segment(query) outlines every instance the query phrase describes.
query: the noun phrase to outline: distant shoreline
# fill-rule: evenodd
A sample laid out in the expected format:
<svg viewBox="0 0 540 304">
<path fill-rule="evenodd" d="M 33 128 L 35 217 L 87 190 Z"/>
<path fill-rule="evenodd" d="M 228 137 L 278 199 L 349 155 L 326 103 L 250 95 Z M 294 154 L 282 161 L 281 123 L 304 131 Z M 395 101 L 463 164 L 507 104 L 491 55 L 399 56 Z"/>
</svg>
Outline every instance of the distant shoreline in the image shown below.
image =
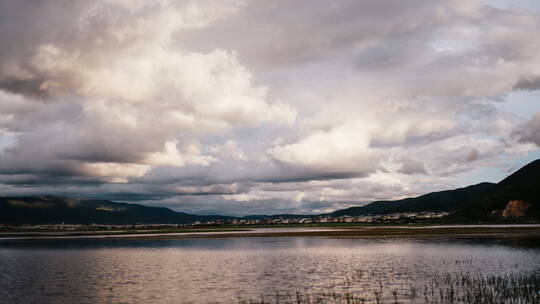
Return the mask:
<svg viewBox="0 0 540 304">
<path fill-rule="evenodd" d="M 105 231 L 67 232 L 19 232 L 0 232 L 0 242 L 44 240 L 65 239 L 105 239 L 109 238 L 150 239 L 216 238 L 259 237 L 320 237 L 343 238 L 363 238 L 414 237 L 442 237 L 465 236 L 506 237 L 540 237 L 540 224 L 535 225 L 467 225 L 445 226 L 352 226 L 342 227 L 310 228 L 265 228 L 243 229 L 184 229 L 132 231 Z"/>
</svg>

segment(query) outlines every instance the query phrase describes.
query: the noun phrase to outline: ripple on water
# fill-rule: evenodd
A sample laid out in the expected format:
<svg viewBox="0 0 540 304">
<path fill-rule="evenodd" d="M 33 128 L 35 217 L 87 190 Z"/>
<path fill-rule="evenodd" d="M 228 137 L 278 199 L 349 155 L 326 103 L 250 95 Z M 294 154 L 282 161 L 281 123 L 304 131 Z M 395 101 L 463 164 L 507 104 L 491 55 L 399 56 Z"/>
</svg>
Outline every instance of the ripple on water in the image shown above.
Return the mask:
<svg viewBox="0 0 540 304">
<path fill-rule="evenodd" d="M 411 286 L 416 286 L 418 295 L 415 303 L 422 303 L 422 288 L 446 279 L 445 275 L 454 276 L 463 274 L 486 275 L 505 275 L 519 273 L 540 273 L 540 249 L 537 240 L 496 239 L 484 240 L 462 238 L 456 239 L 342 239 L 290 237 L 286 238 L 256 238 L 200 239 L 151 241 L 131 240 L 82 240 L 78 243 L 71 240 L 68 247 L 56 242 L 34 246 L 30 244 L 0 246 L 0 303 L 42 303 L 47 302 L 80 303 L 140 302 L 155 303 L 237 303 L 239 297 L 246 299 L 259 299 L 263 294 L 268 298 L 277 293 L 294 295 L 299 291 L 314 294 L 330 290 L 353 293 L 375 301 L 375 295 L 389 301 L 412 292 Z"/>
</svg>

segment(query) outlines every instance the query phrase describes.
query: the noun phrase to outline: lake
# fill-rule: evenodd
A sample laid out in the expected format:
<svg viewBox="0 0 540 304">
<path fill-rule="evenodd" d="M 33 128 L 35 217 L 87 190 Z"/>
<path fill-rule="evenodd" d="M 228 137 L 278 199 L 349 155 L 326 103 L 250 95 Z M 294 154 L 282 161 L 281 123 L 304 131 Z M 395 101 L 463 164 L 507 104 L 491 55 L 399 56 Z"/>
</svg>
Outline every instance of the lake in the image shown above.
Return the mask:
<svg viewBox="0 0 540 304">
<path fill-rule="evenodd" d="M 53 239 L 34 241 L 7 241 L 0 243 L 0 303 L 251 303 L 293 303 L 320 300 L 330 303 L 390 303 L 459 302 L 486 292 L 497 294 L 507 283 L 515 287 L 509 297 L 519 295 L 534 301 L 540 298 L 540 239 L 536 237 L 482 237 L 388 238 L 253 237 L 249 238 L 208 238 L 163 240 L 110 238 L 102 239 Z M 459 290 L 467 288 L 472 289 L 467 295 Z"/>
</svg>

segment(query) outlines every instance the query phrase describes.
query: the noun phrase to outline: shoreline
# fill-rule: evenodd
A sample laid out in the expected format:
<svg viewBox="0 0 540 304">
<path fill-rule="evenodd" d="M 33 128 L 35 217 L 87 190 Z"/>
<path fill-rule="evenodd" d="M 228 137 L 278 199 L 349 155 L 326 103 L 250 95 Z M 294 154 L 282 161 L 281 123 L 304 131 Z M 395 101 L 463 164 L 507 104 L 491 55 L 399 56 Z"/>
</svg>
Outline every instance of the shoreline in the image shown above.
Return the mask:
<svg viewBox="0 0 540 304">
<path fill-rule="evenodd" d="M 196 238 L 223 238 L 276 237 L 319 237 L 342 238 L 382 238 L 431 237 L 455 237 L 459 236 L 472 237 L 540 237 L 540 225 L 519 225 L 515 226 L 505 225 L 498 226 L 492 225 L 476 225 L 472 226 L 457 226 L 453 227 L 445 226 L 424 226 L 420 227 L 394 226 L 371 226 L 316 228 L 266 228 L 244 229 L 204 229 L 190 230 L 186 229 L 162 231 L 137 231 L 125 233 L 126 231 L 97 232 L 73 233 L 59 232 L 55 234 L 47 233 L 12 233 L 6 234 L 0 233 L 0 244 L 4 242 L 19 241 L 53 240 L 70 239 L 103 239 L 166 240 Z"/>
</svg>

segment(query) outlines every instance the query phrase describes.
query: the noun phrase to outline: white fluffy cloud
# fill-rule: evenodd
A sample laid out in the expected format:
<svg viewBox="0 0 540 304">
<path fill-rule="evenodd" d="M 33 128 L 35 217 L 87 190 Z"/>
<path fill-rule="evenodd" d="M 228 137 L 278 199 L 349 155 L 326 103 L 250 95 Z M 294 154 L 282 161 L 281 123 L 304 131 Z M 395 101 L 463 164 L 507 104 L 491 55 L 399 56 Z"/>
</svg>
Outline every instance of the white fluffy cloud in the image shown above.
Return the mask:
<svg viewBox="0 0 540 304">
<path fill-rule="evenodd" d="M 182 166 L 187 163 L 205 165 L 215 160 L 212 156 L 204 155 L 197 143 L 184 144 L 179 141 L 189 136 L 211 133 L 222 133 L 239 126 L 256 126 L 264 122 L 293 123 L 296 113 L 292 106 L 277 102 L 267 102 L 267 88 L 253 84 L 250 71 L 240 64 L 234 52 L 217 49 L 204 53 L 191 51 L 177 44 L 172 44 L 172 36 L 184 30 L 208 26 L 215 20 L 235 11 L 241 3 L 216 4 L 204 1 L 163 1 L 152 3 L 136 1 L 102 1 L 72 4 L 81 7 L 65 17 L 61 15 L 63 6 L 51 4 L 58 12 L 57 18 L 65 18 L 72 29 L 49 27 L 45 38 L 28 46 L 22 43 L 20 55 L 5 56 L 0 75 L 0 83 L 4 89 L 18 95 L 2 92 L 4 124 L 7 131 L 18 132 L 16 145 L 5 151 L 3 157 L 5 162 L 18 163 L 18 171 L 55 171 L 59 165 L 80 174 L 123 178 L 142 175 L 149 170 L 149 165 Z M 40 149 L 42 165 L 32 163 L 32 168 L 25 168 L 27 153 Z M 22 14 L 35 14 L 37 19 L 42 19 L 47 12 L 25 11 L 26 2 L 19 6 L 9 3 L 9 8 Z M 33 117 L 25 124 L 18 121 L 26 116 Z M 43 124 L 41 128 L 35 128 L 35 123 Z M 66 4 L 65 10 L 74 9 Z"/>
<path fill-rule="evenodd" d="M 275 159 L 292 167 L 299 167 L 318 172 L 322 175 L 326 175 L 341 174 L 353 176 L 358 175 L 364 175 L 376 171 L 377 155 L 370 146 L 370 138 L 367 130 L 363 127 L 362 123 L 349 123 L 351 124 L 341 125 L 326 131 L 315 131 L 302 138 L 297 142 L 272 148 L 269 153 Z"/>
</svg>

